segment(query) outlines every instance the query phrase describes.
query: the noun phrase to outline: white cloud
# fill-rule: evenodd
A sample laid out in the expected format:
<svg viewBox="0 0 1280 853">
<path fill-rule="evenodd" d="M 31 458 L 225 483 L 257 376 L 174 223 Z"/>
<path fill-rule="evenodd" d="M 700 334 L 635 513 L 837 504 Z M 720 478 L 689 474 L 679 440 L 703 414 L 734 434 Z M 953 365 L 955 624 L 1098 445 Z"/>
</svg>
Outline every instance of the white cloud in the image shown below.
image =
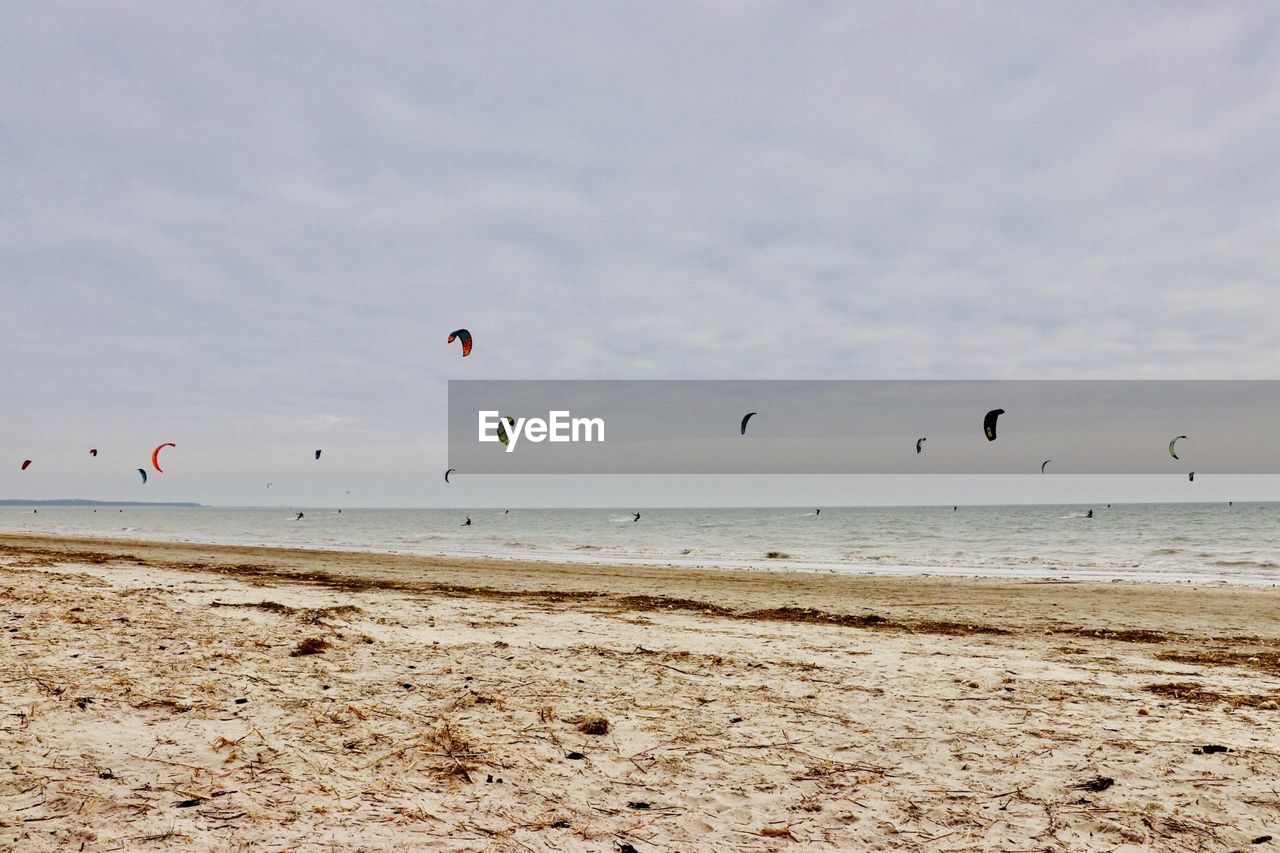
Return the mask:
<svg viewBox="0 0 1280 853">
<path fill-rule="evenodd" d="M 332 414 L 331 441 L 357 444 L 388 471 L 408 465 L 413 477 L 385 500 L 434 502 L 447 377 L 1271 377 L 1280 358 L 1280 313 L 1274 295 L 1280 252 L 1280 13 L 1265 5 L 1050 7 L 1021 4 L 508 4 L 381 7 L 317 3 L 251 8 L 76 4 L 16 10 L 0 39 L 0 253 L 6 309 L 0 315 L 6 409 L 0 419 L 6 443 L 79 442 L 89 423 L 215 440 L 232 424 L 272 448 L 283 425 Z M 213 465 L 198 497 L 233 500 L 237 469 Z M 443 338 L 460 324 L 476 333 L 476 354 L 463 363 Z"/>
</svg>

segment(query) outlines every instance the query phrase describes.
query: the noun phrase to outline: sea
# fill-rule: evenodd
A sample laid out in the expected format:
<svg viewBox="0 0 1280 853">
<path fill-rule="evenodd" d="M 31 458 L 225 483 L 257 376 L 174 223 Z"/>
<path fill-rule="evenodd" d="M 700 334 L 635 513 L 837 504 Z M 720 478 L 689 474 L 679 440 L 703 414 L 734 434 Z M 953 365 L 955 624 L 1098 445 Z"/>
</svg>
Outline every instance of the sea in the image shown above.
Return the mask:
<svg viewBox="0 0 1280 853">
<path fill-rule="evenodd" d="M 1280 584 L 1280 503 L 1219 503 L 980 506 L 571 509 L 393 509 L 53 506 L 0 508 L 0 530 L 168 541 L 624 565 L 740 568 L 753 570 L 1201 583 Z"/>
</svg>

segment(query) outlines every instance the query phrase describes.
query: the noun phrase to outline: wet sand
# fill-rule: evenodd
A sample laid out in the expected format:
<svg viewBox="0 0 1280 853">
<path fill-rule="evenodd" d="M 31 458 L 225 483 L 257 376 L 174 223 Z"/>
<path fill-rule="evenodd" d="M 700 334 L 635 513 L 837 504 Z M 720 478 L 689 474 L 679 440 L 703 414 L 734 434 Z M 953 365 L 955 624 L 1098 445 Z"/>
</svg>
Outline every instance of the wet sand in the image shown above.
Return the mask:
<svg viewBox="0 0 1280 853">
<path fill-rule="evenodd" d="M 151 848 L 562 850 L 987 849 L 1253 849 L 1254 839 L 1280 833 L 1280 589 L 1213 586 L 1069 583 L 635 568 L 0 535 L 0 848 L 109 850 Z"/>
</svg>

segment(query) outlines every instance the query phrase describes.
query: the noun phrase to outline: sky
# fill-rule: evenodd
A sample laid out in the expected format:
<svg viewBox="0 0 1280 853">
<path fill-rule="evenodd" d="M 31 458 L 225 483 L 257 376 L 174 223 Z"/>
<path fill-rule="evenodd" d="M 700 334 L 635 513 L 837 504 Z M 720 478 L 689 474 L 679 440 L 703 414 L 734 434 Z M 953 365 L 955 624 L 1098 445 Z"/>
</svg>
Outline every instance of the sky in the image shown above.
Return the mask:
<svg viewBox="0 0 1280 853">
<path fill-rule="evenodd" d="M 458 478 L 443 484 L 448 379 L 1277 378 L 1280 346 L 1280 8 L 1263 3 L 651 3 L 183 4 L 13 4 L 0 31 L 0 496 L 382 506 L 660 504 L 807 501 L 1086 499 L 1174 494 L 1171 484 L 883 482 L 864 478 Z M 1280 496 L 1274 478 L 1203 488 L 1206 495 Z M 159 442 L 172 441 L 165 472 L 141 487 L 136 472 Z M 444 339 L 462 325 L 476 336 L 468 359 Z"/>
</svg>

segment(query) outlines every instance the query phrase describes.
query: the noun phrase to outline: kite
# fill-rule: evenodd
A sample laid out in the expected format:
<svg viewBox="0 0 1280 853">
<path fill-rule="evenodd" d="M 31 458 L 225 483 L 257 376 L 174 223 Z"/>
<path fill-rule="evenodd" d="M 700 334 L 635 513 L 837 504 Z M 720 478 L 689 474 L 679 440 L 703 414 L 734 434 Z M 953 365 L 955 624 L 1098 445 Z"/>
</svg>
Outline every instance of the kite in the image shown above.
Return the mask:
<svg viewBox="0 0 1280 853">
<path fill-rule="evenodd" d="M 454 468 L 449 468 L 445 473 L 444 478 L 446 483 L 449 483 L 449 475 L 453 472 L 457 470 Z"/>
<path fill-rule="evenodd" d="M 458 329 L 449 334 L 447 342 L 451 344 L 455 339 L 461 339 L 462 356 L 465 357 L 470 355 L 472 347 L 472 338 L 471 334 L 466 328 Z"/>
<path fill-rule="evenodd" d="M 984 431 L 988 441 L 993 441 L 997 439 L 996 427 L 998 416 L 1006 412 L 1002 409 L 995 409 L 988 412 L 984 419 Z"/>
<path fill-rule="evenodd" d="M 26 470 L 31 464 L 33 460 L 27 459 L 21 463 L 20 470 Z"/>
<path fill-rule="evenodd" d="M 1041 473 L 1044 474 L 1045 472 L 1045 467 L 1053 460 L 1049 459 L 1043 462 L 1041 468 Z"/>
<path fill-rule="evenodd" d="M 1194 470 L 1193 472 L 1189 472 L 1189 481 L 1194 482 L 1195 474 Z"/>
<path fill-rule="evenodd" d="M 502 423 L 499 421 L 497 428 L 497 433 L 499 441 L 504 445 L 509 445 L 509 439 L 506 431 Z M 514 427 L 515 423 L 514 418 L 510 416 L 506 416 L 504 419 Z"/>
<path fill-rule="evenodd" d="M 748 421 L 758 412 L 748 412 L 742 419 L 740 425 L 740 434 L 745 435 L 745 432 Z"/>
<path fill-rule="evenodd" d="M 916 453 L 919 454 L 922 452 L 922 443 L 928 439 L 926 437 L 922 437 L 917 440 L 916 445 Z"/>
<path fill-rule="evenodd" d="M 317 448 L 314 452 L 314 458 L 315 460 L 319 460 L 321 456 L 322 450 Z"/>
<path fill-rule="evenodd" d="M 160 473 L 164 473 L 159 463 L 159 452 L 166 447 L 176 447 L 176 444 L 170 442 L 166 442 L 156 447 L 153 451 L 151 457 L 151 463 L 155 470 Z"/>
<path fill-rule="evenodd" d="M 1175 445 L 1178 440 L 1189 438 L 1185 435 L 1179 435 L 1170 441 L 1168 447 L 1169 453 L 1173 459 L 1179 459 L 1175 449 Z"/>
<path fill-rule="evenodd" d="M 95 447 L 89 450 L 91 457 L 95 457 L 98 455 L 98 451 Z"/>
<path fill-rule="evenodd" d="M 146 470 L 143 468 L 138 468 L 137 470 L 141 477 L 142 484 L 146 484 L 148 477 Z"/>
</svg>

